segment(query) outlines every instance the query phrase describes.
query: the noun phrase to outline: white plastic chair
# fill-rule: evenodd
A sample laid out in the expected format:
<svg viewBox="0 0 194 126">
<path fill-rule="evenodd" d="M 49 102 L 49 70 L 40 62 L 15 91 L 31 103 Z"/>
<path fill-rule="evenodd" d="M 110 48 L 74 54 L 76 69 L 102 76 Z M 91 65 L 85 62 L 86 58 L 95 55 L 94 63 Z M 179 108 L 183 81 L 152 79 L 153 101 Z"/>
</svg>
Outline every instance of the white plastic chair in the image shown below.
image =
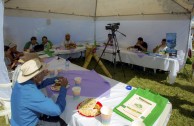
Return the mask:
<svg viewBox="0 0 194 126">
<path fill-rule="evenodd" d="M 0 103 L 3 107 L 3 110 L 0 110 L 0 116 L 5 116 L 6 124 L 9 124 L 9 120 L 11 119 L 11 103 L 10 99 L 11 101 L 10 97 L 11 99 L 12 88 L 17 80 L 20 70 L 21 66 L 22 65 L 18 65 L 14 71 L 12 73 L 12 78 L 11 76 L 12 83 L 2 84 L 0 84 Z"/>
<path fill-rule="evenodd" d="M 3 110 L 0 110 L 0 116 L 5 116 L 6 124 L 9 124 L 9 120 L 11 119 L 11 106 L 10 102 L 11 104 L 10 100 L 12 91 L 12 83 L 9 83 L 5 84 L 0 84 L 0 103 L 3 108 Z"/>
</svg>

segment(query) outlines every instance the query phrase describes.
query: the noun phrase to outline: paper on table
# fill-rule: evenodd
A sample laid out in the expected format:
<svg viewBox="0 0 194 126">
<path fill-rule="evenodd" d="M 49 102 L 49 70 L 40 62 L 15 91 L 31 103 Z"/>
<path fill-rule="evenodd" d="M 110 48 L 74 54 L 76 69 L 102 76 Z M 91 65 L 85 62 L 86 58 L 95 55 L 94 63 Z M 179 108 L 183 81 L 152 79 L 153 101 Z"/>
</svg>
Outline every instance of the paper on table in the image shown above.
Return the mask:
<svg viewBox="0 0 194 126">
<path fill-rule="evenodd" d="M 140 120 L 142 121 L 149 115 L 156 105 L 157 104 L 153 102 L 140 96 L 136 94 L 135 95 L 121 106 L 117 108 L 118 110 L 130 118 L 134 120 Z"/>
<path fill-rule="evenodd" d="M 49 57 L 46 53 L 45 55 L 41 55 L 38 57 L 43 58 L 48 58 Z"/>
</svg>

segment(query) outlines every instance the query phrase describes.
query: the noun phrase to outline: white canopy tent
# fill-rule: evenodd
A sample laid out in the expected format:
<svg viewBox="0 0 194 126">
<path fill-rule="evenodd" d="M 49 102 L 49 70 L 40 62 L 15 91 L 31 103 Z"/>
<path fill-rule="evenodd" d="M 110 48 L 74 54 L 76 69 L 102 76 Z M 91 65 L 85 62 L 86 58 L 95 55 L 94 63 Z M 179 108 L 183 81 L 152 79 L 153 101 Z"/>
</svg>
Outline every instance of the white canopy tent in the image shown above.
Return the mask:
<svg viewBox="0 0 194 126">
<path fill-rule="evenodd" d="M 177 33 L 177 50 L 183 50 L 186 54 L 188 46 L 190 30 L 190 22 L 193 9 L 193 0 L 5 0 L 4 28 L 4 38 L 5 44 L 11 41 L 17 42 L 19 50 L 22 50 L 25 43 L 30 40 L 31 36 L 36 36 L 40 42 L 42 36 L 45 35 L 56 44 L 59 44 L 64 38 L 64 34 L 69 33 L 72 35 L 72 39 L 77 42 L 93 42 L 95 39 L 98 42 L 105 42 L 109 31 L 105 30 L 105 26 L 109 23 L 117 22 L 121 23 L 119 30 L 127 35 L 126 38 L 117 33 L 117 38 L 121 47 L 124 47 L 135 44 L 137 38 L 141 36 L 148 44 L 148 50 L 152 50 L 155 46 L 159 44 L 162 38 L 165 38 L 166 33 Z M 0 57 L 3 57 L 2 53 Z M 1 74 L 0 78 L 2 78 Z"/>
</svg>

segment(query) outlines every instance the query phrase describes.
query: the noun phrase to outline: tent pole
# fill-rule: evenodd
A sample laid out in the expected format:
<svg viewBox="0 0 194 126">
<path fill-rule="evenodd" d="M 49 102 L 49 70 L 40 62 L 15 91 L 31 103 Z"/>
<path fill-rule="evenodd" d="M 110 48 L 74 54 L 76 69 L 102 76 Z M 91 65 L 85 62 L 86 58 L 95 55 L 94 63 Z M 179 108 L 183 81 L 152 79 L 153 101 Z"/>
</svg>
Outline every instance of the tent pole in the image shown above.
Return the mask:
<svg viewBox="0 0 194 126">
<path fill-rule="evenodd" d="M 191 31 L 192 17 L 192 12 L 190 15 L 190 22 L 188 34 L 189 34 L 188 37 L 186 48 L 184 60 L 184 65 L 186 62 L 186 60 L 188 56 L 189 46 L 189 45 L 191 41 L 190 42 Z"/>
<path fill-rule="evenodd" d="M 94 21 L 94 42 L 96 42 L 96 20 L 97 8 L 97 0 L 96 0 L 95 4 L 95 8 Z"/>
<path fill-rule="evenodd" d="M 23 11 L 36 12 L 45 13 L 49 14 L 47 13 L 52 14 L 56 14 L 69 15 L 77 16 L 86 17 L 92 17 L 92 18 L 95 16 L 91 16 L 89 15 L 90 16 L 84 15 L 80 15 L 72 13 L 73 14 L 67 13 L 65 13 L 53 12 L 49 10 L 47 11 L 42 11 L 34 10 L 26 9 L 22 9 L 18 7 L 17 8 L 3 7 L 7 10 L 14 10 Z"/>
<path fill-rule="evenodd" d="M 191 13 L 188 9 L 183 6 L 176 1 L 174 0 L 170 0 L 173 2 L 178 5 L 182 8 L 186 10 L 186 11 Z"/>
<path fill-rule="evenodd" d="M 8 0 L 4 2 L 5 4 L 9 2 L 10 1 L 12 0 Z"/>
</svg>

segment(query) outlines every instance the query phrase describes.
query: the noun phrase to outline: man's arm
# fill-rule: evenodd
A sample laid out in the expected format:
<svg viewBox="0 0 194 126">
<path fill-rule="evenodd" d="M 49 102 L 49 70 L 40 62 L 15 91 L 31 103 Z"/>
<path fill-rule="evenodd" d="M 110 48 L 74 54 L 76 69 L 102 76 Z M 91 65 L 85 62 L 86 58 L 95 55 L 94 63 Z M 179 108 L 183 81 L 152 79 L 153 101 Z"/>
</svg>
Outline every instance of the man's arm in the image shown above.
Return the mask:
<svg viewBox="0 0 194 126">
<path fill-rule="evenodd" d="M 66 99 L 65 101 L 67 91 L 65 87 L 63 85 L 60 90 L 59 95 L 55 104 L 52 99 L 49 98 L 44 96 L 41 91 L 34 91 L 33 97 L 31 99 L 30 97 L 30 102 L 27 103 L 29 107 L 29 109 L 30 109 L 36 112 L 51 116 L 57 116 L 61 114 L 64 110 L 66 105 Z"/>
<path fill-rule="evenodd" d="M 126 49 L 134 48 L 136 46 L 130 46 Z"/>
<path fill-rule="evenodd" d="M 39 90 L 40 89 L 45 88 L 47 86 L 55 83 L 55 80 L 59 78 L 57 77 L 53 77 L 55 78 L 48 78 L 44 80 L 41 84 L 37 86 Z"/>
<path fill-rule="evenodd" d="M 139 46 L 142 50 L 143 51 L 147 51 L 147 47 L 148 47 L 146 42 L 145 41 L 142 45 L 140 44 L 136 45 Z"/>
<path fill-rule="evenodd" d="M 158 52 L 159 46 L 157 46 L 153 49 L 153 53 L 154 53 Z"/>
</svg>

